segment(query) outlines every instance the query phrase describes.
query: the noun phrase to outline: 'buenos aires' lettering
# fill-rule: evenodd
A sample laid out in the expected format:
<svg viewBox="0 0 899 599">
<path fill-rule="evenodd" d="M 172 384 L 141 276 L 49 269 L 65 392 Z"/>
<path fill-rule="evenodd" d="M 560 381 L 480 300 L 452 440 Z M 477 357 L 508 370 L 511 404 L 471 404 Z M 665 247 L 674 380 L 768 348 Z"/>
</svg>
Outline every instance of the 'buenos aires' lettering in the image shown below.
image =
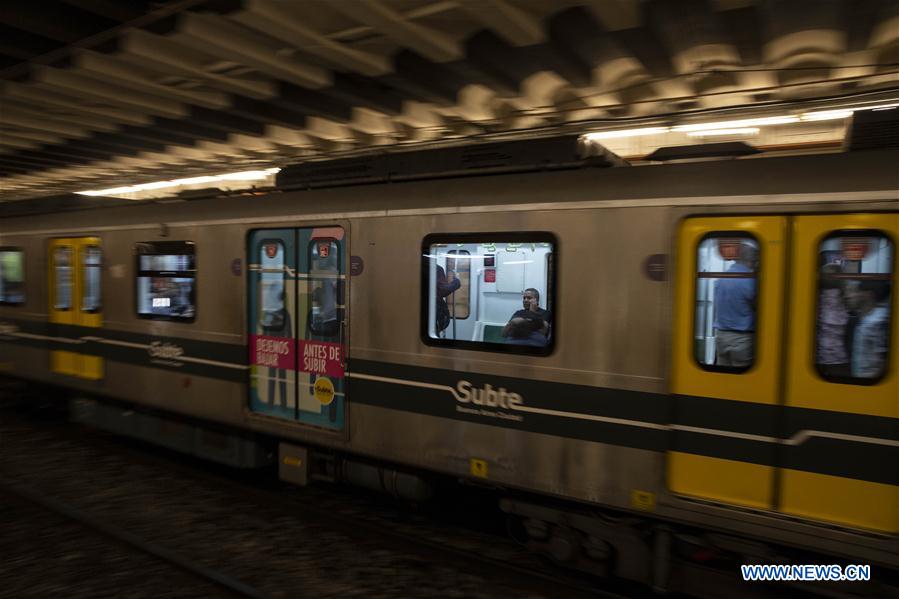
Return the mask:
<svg viewBox="0 0 899 599">
<path fill-rule="evenodd" d="M 507 409 L 515 409 L 515 407 L 523 404 L 522 397 L 518 394 L 513 392 L 509 392 L 503 387 L 495 389 L 489 384 L 485 384 L 483 388 L 474 387 L 469 381 L 461 380 L 457 383 L 457 392 L 456 399 L 462 403 L 470 403 L 481 406 L 496 407 Z"/>
</svg>

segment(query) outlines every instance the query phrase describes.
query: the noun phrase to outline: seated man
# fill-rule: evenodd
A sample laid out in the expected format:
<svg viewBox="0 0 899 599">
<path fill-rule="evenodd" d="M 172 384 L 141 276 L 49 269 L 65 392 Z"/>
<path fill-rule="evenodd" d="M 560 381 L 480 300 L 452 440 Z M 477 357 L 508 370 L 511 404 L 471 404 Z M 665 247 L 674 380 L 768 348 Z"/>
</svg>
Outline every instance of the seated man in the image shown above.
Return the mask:
<svg viewBox="0 0 899 599">
<path fill-rule="evenodd" d="M 518 316 L 512 318 L 506 326 L 508 330 L 508 334 L 506 338 L 506 343 L 514 345 L 541 347 L 547 346 L 547 337 L 541 332 L 546 326 L 545 322 L 538 316 Z"/>
<path fill-rule="evenodd" d="M 544 337 L 548 337 L 552 316 L 549 311 L 539 308 L 539 291 L 533 288 L 528 288 L 523 293 L 522 299 L 523 309 L 516 311 L 512 316 L 502 332 L 502 337 L 509 337 L 510 329 L 513 319 L 518 318 L 539 318 L 542 323 L 542 327 L 540 331 Z"/>
</svg>

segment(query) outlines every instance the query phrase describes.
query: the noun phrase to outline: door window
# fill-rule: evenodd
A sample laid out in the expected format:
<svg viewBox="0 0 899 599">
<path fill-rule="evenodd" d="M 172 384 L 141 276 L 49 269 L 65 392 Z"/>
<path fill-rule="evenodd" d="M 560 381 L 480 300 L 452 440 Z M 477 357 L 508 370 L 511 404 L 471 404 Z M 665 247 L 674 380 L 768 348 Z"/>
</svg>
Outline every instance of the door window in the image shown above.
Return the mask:
<svg viewBox="0 0 899 599">
<path fill-rule="evenodd" d="M 92 245 L 84 247 L 82 258 L 82 266 L 83 282 L 81 308 L 82 312 L 95 313 L 101 310 L 101 250 L 98 246 Z"/>
<path fill-rule="evenodd" d="M 757 316 L 759 245 L 757 240 L 745 233 L 717 232 L 707 235 L 700 241 L 697 252 L 695 323 L 695 358 L 704 369 L 736 373 L 745 372 L 751 368 L 755 359 Z"/>
<path fill-rule="evenodd" d="M 285 306 L 286 296 L 285 291 L 284 244 L 278 240 L 265 240 L 260 245 L 259 263 L 261 271 L 258 291 L 259 321 L 264 331 L 269 334 L 275 333 L 287 337 L 293 336 L 286 319 Z"/>
<path fill-rule="evenodd" d="M 815 338 L 815 363 L 818 373 L 828 381 L 850 384 L 873 384 L 882 379 L 887 370 L 890 336 L 893 259 L 893 245 L 884 234 L 874 231 L 841 231 L 833 233 L 820 242 L 818 252 L 817 303 Z"/>
<path fill-rule="evenodd" d="M 70 310 L 72 306 L 72 287 L 73 283 L 72 276 L 72 248 L 68 246 L 62 246 L 54 249 L 53 253 L 54 267 L 54 310 L 65 311 Z"/>
<path fill-rule="evenodd" d="M 336 336 L 339 331 L 338 307 L 339 303 L 339 268 L 338 243 L 333 240 L 312 240 L 309 247 L 311 268 L 309 275 L 315 277 L 311 281 L 311 317 L 309 321 L 310 330 L 316 335 L 327 336 Z"/>
</svg>

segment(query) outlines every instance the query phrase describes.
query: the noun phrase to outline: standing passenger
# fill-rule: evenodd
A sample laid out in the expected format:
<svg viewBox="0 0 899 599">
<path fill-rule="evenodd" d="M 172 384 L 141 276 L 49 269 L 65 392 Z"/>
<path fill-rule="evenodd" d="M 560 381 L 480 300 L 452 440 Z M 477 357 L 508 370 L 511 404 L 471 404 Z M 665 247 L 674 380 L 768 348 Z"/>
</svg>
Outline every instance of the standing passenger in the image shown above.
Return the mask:
<svg viewBox="0 0 899 599">
<path fill-rule="evenodd" d="M 313 292 L 313 309 L 312 313 L 313 329 L 316 334 L 327 337 L 336 336 L 339 332 L 339 326 L 337 310 L 337 295 L 338 285 L 335 279 L 325 279 Z"/>
<path fill-rule="evenodd" d="M 850 296 L 851 306 L 858 315 L 858 323 L 853 332 L 851 360 L 851 376 L 861 378 L 877 378 L 883 373 L 888 352 L 889 322 L 889 283 L 885 281 L 865 280 L 860 282 Z"/>
<path fill-rule="evenodd" d="M 279 297 L 281 307 L 275 312 L 265 312 L 263 319 L 263 332 L 267 335 L 285 339 L 289 341 L 293 338 L 293 329 L 289 311 L 285 302 L 285 293 L 281 290 Z M 287 376 L 287 370 L 276 367 L 268 367 L 268 395 L 271 406 L 276 406 L 276 381 L 280 399 L 279 405 L 288 409 Z"/>
<path fill-rule="evenodd" d="M 721 278 L 716 284 L 714 302 L 716 313 L 714 324 L 716 330 L 715 334 L 717 365 L 745 368 L 753 363 L 754 348 L 756 301 L 756 282 L 754 277 Z M 759 250 L 745 243 L 740 245 L 740 255 L 733 265 L 726 271 L 730 273 L 754 273 L 757 267 Z"/>
<path fill-rule="evenodd" d="M 849 358 L 846 346 L 846 332 L 849 321 L 849 316 L 843 291 L 841 281 L 826 276 L 843 272 L 838 264 L 827 264 L 823 268 L 818 303 L 816 361 L 819 370 L 825 377 L 849 377 Z"/>
<path fill-rule="evenodd" d="M 450 315 L 448 306 L 445 298 L 461 287 L 461 281 L 455 275 L 454 271 L 450 270 L 448 275 L 439 264 L 436 268 L 436 332 L 438 335 L 448 327 L 450 323 Z"/>
</svg>

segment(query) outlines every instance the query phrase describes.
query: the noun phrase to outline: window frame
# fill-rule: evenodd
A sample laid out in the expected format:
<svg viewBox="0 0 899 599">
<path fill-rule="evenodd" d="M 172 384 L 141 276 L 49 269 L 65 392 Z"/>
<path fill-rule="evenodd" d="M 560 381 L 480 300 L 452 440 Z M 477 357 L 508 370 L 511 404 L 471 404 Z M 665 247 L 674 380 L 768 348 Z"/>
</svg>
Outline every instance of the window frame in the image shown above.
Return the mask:
<svg viewBox="0 0 899 599">
<path fill-rule="evenodd" d="M 812 317 L 811 369 L 818 378 L 828 383 L 867 387 L 879 384 L 887 377 L 890 371 L 890 362 L 892 355 L 892 327 L 896 302 L 896 287 L 893 282 L 896 275 L 896 259 L 897 247 L 892 235 L 882 229 L 834 229 L 817 239 L 814 248 L 813 264 L 815 265 L 814 290 L 814 306 Z M 891 272 L 886 274 L 886 280 L 890 283 L 889 319 L 887 323 L 887 336 L 886 340 L 887 352 L 884 359 L 884 368 L 878 377 L 872 378 L 828 376 L 821 372 L 820 365 L 816 359 L 818 347 L 818 320 L 820 305 L 821 264 L 819 264 L 822 244 L 831 239 L 838 239 L 844 237 L 853 237 L 884 238 L 891 244 L 892 251 L 891 260 Z M 853 279 L 852 273 L 846 273 L 850 275 L 841 278 Z M 847 358 L 850 358 L 850 348 L 847 348 Z"/>
<path fill-rule="evenodd" d="M 446 232 L 428 234 L 422 240 L 420 250 L 420 313 L 419 324 L 421 341 L 427 346 L 450 349 L 458 349 L 505 354 L 545 357 L 553 353 L 557 345 L 558 331 L 558 312 L 553 312 L 552 332 L 545 347 L 537 347 L 488 342 L 434 338 L 429 335 L 430 323 L 429 319 L 431 298 L 430 279 L 430 261 L 428 257 L 432 244 L 475 244 L 488 242 L 499 243 L 550 243 L 554 255 L 555 267 L 552 273 L 547 273 L 547 295 L 553 294 L 552 305 L 559 306 L 554 296 L 558 288 L 556 280 L 559 262 L 559 242 L 555 235 L 548 231 L 482 232 L 462 232 L 458 233 Z M 544 304 L 550 305 L 549 296 Z"/>
<path fill-rule="evenodd" d="M 138 318 L 183 323 L 194 323 L 198 312 L 197 289 L 198 270 L 197 257 L 197 243 L 189 240 L 181 241 L 167 241 L 137 241 L 134 246 L 135 264 L 134 280 L 135 298 L 134 310 Z M 191 292 L 191 300 L 194 310 L 192 317 L 175 317 L 167 315 L 141 314 L 139 307 L 140 299 L 139 278 L 144 277 L 161 276 L 148 273 L 159 273 L 168 271 L 142 270 L 140 260 L 142 256 L 167 255 L 190 255 L 186 251 L 178 251 L 190 247 L 194 265 L 193 271 L 178 271 L 186 273 L 191 272 L 194 283 Z M 141 247 L 153 247 L 154 251 L 150 252 L 142 252 Z M 181 277 L 166 276 L 166 278 L 187 278 Z"/>
<path fill-rule="evenodd" d="M 692 359 L 696 365 L 704 371 L 725 374 L 746 374 L 756 367 L 758 355 L 758 340 L 761 317 L 761 310 L 757 300 L 762 296 L 761 272 L 764 264 L 762 243 L 752 232 L 743 230 L 719 230 L 707 232 L 700 237 L 693 250 L 693 260 L 694 268 L 692 292 L 692 318 L 690 332 L 693 343 Z M 700 361 L 696 351 L 697 301 L 698 282 L 700 278 L 699 263 L 699 249 L 706 240 L 717 238 L 734 238 L 751 240 L 756 244 L 758 251 L 758 261 L 753 278 L 756 284 L 756 298 L 757 306 L 755 316 L 755 329 L 753 336 L 753 345 L 752 362 L 746 367 L 727 366 L 712 364 L 705 364 Z"/>
<path fill-rule="evenodd" d="M 0 299 L 0 306 L 21 306 L 26 304 L 28 295 L 27 293 L 26 260 L 24 247 L 19 246 L 0 246 L 0 252 L 18 252 L 21 256 L 22 282 L 22 300 L 17 302 L 13 301 L 8 301 L 4 299 Z"/>
</svg>

